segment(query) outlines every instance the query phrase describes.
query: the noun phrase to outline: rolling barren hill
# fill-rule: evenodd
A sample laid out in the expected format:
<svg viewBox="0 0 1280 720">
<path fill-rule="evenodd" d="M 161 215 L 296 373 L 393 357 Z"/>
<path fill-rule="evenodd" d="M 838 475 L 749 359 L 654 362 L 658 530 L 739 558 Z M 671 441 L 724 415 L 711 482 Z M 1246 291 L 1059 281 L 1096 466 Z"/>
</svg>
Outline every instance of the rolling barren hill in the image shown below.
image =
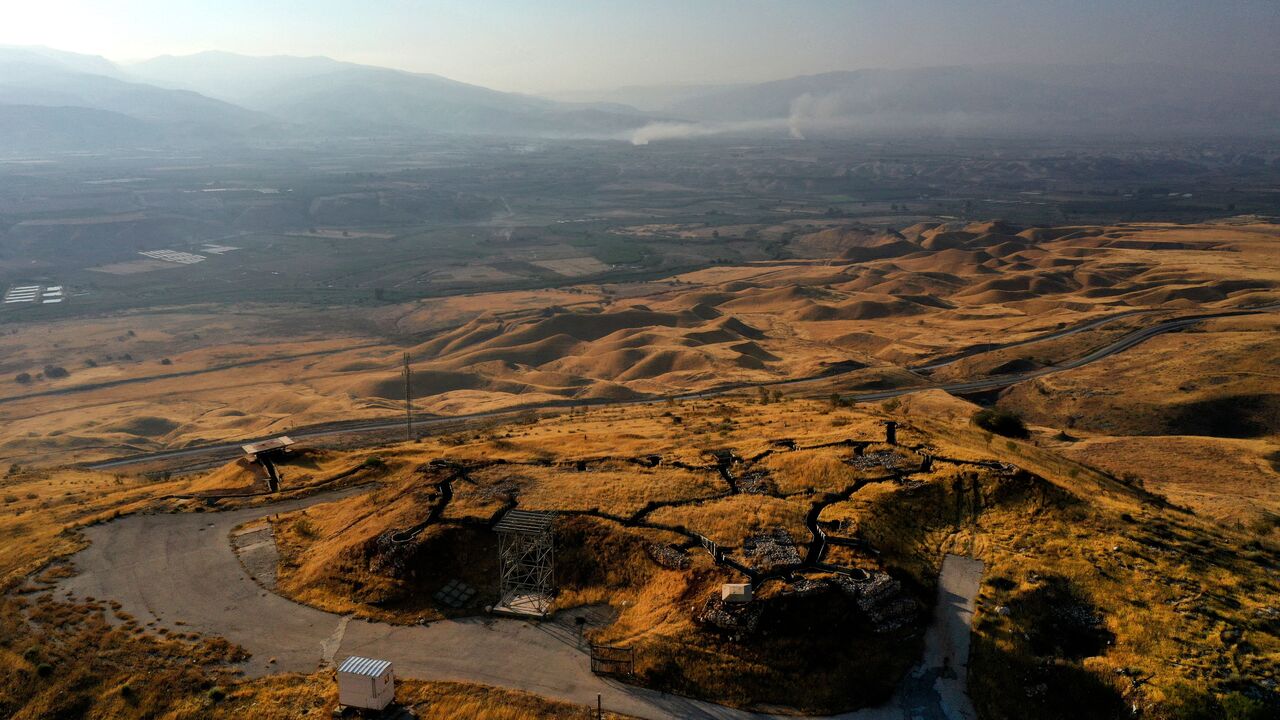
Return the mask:
<svg viewBox="0 0 1280 720">
<path fill-rule="evenodd" d="M 138 451 L 261 434 L 342 417 L 394 417 L 404 400 L 398 358 L 407 349 L 413 361 L 415 405 L 419 413 L 446 415 L 520 407 L 657 398 L 735 385 L 828 377 L 796 389 L 811 393 L 917 387 L 1020 370 L 1036 370 L 1082 356 L 1120 335 L 1159 320 L 1277 303 L 1277 229 L 1270 224 L 1244 222 L 1192 226 L 1148 225 L 1101 227 L 1020 228 L 998 223 L 922 224 L 879 236 L 852 228 L 824 229 L 792 239 L 798 259 L 702 269 L 661 282 L 582 288 L 575 294 L 490 293 L 383 308 L 372 315 L 357 308 L 316 318 L 301 309 L 248 308 L 233 316 L 196 308 L 187 314 L 164 314 L 148 332 L 132 333 L 137 318 L 56 323 L 45 333 L 19 331 L 7 344 L 2 366 L 10 376 L 27 371 L 34 381 L 5 383 L 0 400 L 8 416 L 21 421 L 0 438 L 8 452 L 48 454 L 52 446 L 76 459 L 118 454 L 120 443 Z M 1235 374 L 1224 380 L 1184 378 L 1202 389 L 1176 402 L 1186 417 L 1196 417 L 1195 405 L 1266 380 Z M 1203 342 L 1186 342 L 1187 361 L 1212 359 L 1245 334 L 1217 333 L 1213 324 L 1203 326 Z M 1274 434 L 1269 401 L 1263 397 L 1250 427 Z M 1065 417 L 1040 413 L 1024 402 L 1027 412 L 1049 424 L 1070 425 Z M 48 377 L 41 369 L 50 364 L 71 368 L 67 377 Z M 1153 342 L 1127 351 L 1139 366 Z M 447 327 L 414 334 L 424 317 Z M 1275 326 L 1269 313 L 1250 322 L 1262 330 Z M 908 369 L 950 361 L 923 374 Z M 869 247 L 883 257 L 858 260 Z M 1145 432 L 1177 432 L 1147 424 Z"/>
<path fill-rule="evenodd" d="M 645 394 L 699 390 L 729 381 L 767 381 L 816 375 L 842 363 L 888 371 L 983 342 L 985 333 L 1003 330 L 1011 341 L 1063 325 L 1136 309 L 1177 312 L 1263 305 L 1276 302 L 1274 272 L 1262 271 L 1244 258 L 1268 253 L 1275 240 L 1269 228 L 1257 227 L 1186 230 L 1159 227 L 1023 229 L 987 223 L 966 226 L 924 225 L 872 239 L 835 230 L 821 231 L 819 245 L 832 246 L 850 238 L 850 245 L 828 264 L 744 266 L 726 277 L 725 270 L 683 276 L 679 288 L 652 293 L 640 299 L 578 309 L 552 308 L 522 319 L 482 317 L 409 350 L 424 375 L 417 392 L 425 397 L 457 390 L 538 393 L 578 399 L 625 399 Z M 361 394 L 384 397 L 403 395 L 391 377 L 360 389 Z M 890 257 L 860 262 L 842 260 L 872 246 Z"/>
<path fill-rule="evenodd" d="M 1209 224 L 1024 227 L 1003 223 L 924 223 L 884 233 L 836 223 L 789 237 L 785 259 L 710 266 L 660 280 L 454 296 L 373 307 L 172 307 L 18 327 L 1 346 L 0 453 L 23 458 L 0 477 L 0 579 L 23 594 L 2 596 L 0 678 L 46 677 L 45 694 L 0 681 L 0 694 L 44 713 L 127 701 L 119 688 L 141 674 L 172 679 L 169 696 L 133 695 L 149 707 L 289 708 L 291 688 L 315 686 L 329 675 L 274 677 L 280 671 L 314 672 L 316 642 L 351 650 L 372 633 L 380 650 L 399 632 L 455 630 L 516 642 L 497 625 L 422 622 L 477 613 L 496 595 L 492 521 L 510 507 L 558 512 L 559 606 L 591 617 L 566 633 L 635 650 L 635 684 L 739 707 L 824 713 L 891 701 L 915 708 L 910 680 L 944 555 L 980 558 L 968 690 L 988 718 L 1145 717 L 1182 720 L 1184 708 L 1276 708 L 1276 563 L 1280 518 L 1276 373 L 1280 227 L 1249 217 Z M 184 457 L 152 458 L 150 477 L 58 467 L 74 461 L 226 442 L 286 432 L 316 445 L 370 443 L 350 425 L 310 437 L 294 431 L 365 420 L 403 431 L 402 353 L 410 354 L 415 412 L 422 437 L 374 449 L 305 449 L 281 464 L 288 505 L 263 506 L 263 474 L 243 460 L 171 478 Z M 759 617 L 738 619 L 715 603 L 722 583 L 746 578 L 757 584 Z M 187 581 L 147 583 L 160 594 L 140 595 L 114 563 L 160 545 L 144 571 Z M 456 675 L 530 690 L 525 672 L 496 671 L 483 657 Z M 1028 426 L 1002 437 L 977 425 L 982 404 L 1019 414 Z M 262 638 L 304 615 L 319 619 L 285 652 Z M 458 579 L 477 591 L 470 605 L 448 606 L 435 594 Z M 574 644 L 546 639 L 562 666 L 586 672 Z M 243 683 L 229 664 L 244 663 L 271 677 Z M 95 543 L 69 567 L 60 560 L 85 544 L 77 528 Z M 500 654 L 506 669 L 526 645 L 510 644 Z M 901 423 L 894 446 L 884 442 L 887 419 Z M 226 573 L 214 589 L 202 562 Z M 441 647 L 475 647 L 464 633 Z M 404 664 L 432 677 L 442 666 Z M 576 702 L 580 686 L 552 693 Z M 403 657 L 424 642 L 393 647 Z M 232 695 L 212 700 L 215 682 Z"/>
</svg>

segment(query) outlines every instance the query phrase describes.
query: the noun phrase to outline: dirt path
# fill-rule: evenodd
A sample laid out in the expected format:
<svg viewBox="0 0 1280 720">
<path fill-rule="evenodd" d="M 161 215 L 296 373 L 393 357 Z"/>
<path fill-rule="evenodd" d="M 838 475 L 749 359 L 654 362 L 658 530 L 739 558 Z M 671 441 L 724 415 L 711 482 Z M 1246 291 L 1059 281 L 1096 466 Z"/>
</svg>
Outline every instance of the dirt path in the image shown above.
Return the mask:
<svg viewBox="0 0 1280 720">
<path fill-rule="evenodd" d="M 291 510 L 361 491 L 349 489 L 263 507 L 213 513 L 135 515 L 84 530 L 92 544 L 72 558 L 80 573 L 61 582 L 57 593 L 116 600 L 142 623 L 221 636 L 253 653 L 244 668 L 252 677 L 283 672 L 311 672 L 334 659 L 357 653 L 391 658 L 402 676 L 474 682 L 524 690 L 557 699 L 588 705 L 601 693 L 605 708 L 644 719 L 691 718 L 727 719 L 772 717 L 634 687 L 595 676 L 574 637 L 556 623 L 538 624 L 486 617 L 435 622 L 424 626 L 396 626 L 347 618 L 294 603 L 264 589 L 250 578 L 227 541 L 234 527 L 271 513 Z M 967 706 L 963 693 L 969 624 L 982 564 L 949 556 L 943 566 L 938 609 L 921 665 L 887 706 L 842 715 L 847 720 L 962 719 L 947 710 Z"/>
</svg>

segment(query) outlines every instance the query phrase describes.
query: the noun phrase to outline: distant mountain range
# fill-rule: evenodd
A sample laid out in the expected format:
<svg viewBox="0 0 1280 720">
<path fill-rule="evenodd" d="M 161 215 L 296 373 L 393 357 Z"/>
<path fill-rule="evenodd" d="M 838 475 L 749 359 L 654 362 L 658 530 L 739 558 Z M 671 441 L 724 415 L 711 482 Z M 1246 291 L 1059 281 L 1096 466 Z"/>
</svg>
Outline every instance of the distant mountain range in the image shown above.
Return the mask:
<svg viewBox="0 0 1280 720">
<path fill-rule="evenodd" d="M 0 48 L 0 127 L 10 131 L 0 138 L 0 149 L 83 149 L 195 142 L 220 142 L 244 137 L 272 126 L 277 121 L 259 113 L 190 91 L 167 89 L 136 81 L 106 59 L 36 48 Z"/>
<path fill-rule="evenodd" d="M 614 137 L 650 123 L 651 117 L 633 108 L 589 103 L 565 103 L 537 97 L 501 92 L 436 76 L 341 62 L 327 58 L 272 57 L 260 58 L 213 52 L 181 57 L 166 56 L 122 68 L 103 58 L 36 48 L 0 48 L 0 127 L 14 130 L 0 138 L 0 149 L 87 149 L 104 146 L 267 140 L 285 136 L 364 136 L 445 133 L 561 137 Z"/>
<path fill-rule="evenodd" d="M 180 57 L 165 56 L 128 67 L 133 75 L 159 85 L 196 91 L 297 124 L 332 133 L 364 135 L 394 132 L 438 132 L 525 135 L 609 135 L 645 125 L 650 118 L 631 107 L 563 103 L 537 97 L 501 92 L 432 75 L 340 62 L 326 57 L 247 57 L 218 51 Z"/>
<path fill-rule="evenodd" d="M 923 132 L 997 137 L 1007 135 L 1105 135 L 1123 137 L 1274 135 L 1280 132 L 1280 75 L 1237 74 L 1152 65 L 1024 66 L 977 66 L 835 72 L 709 91 L 655 108 L 666 114 L 706 122 L 729 123 L 784 121 L 792 134 L 873 132 L 880 133 Z"/>
<path fill-rule="evenodd" d="M 162 57 L 123 67 L 99 57 L 41 48 L 0 47 L 0 150 L 79 149 L 126 146 L 263 142 L 286 137 L 411 136 L 434 133 L 630 139 L 638 144 L 660 139 L 728 134 L 786 137 L 946 134 L 991 137 L 1015 135 L 1117 136 L 1130 138 L 1264 136 L 1280 135 L 1280 75 L 1231 74 L 1152 66 L 987 66 L 835 72 L 756 84 L 636 87 L 562 95 L 559 100 L 497 91 L 432 75 L 342 62 L 324 57 L 253 57 L 217 52 Z"/>
</svg>

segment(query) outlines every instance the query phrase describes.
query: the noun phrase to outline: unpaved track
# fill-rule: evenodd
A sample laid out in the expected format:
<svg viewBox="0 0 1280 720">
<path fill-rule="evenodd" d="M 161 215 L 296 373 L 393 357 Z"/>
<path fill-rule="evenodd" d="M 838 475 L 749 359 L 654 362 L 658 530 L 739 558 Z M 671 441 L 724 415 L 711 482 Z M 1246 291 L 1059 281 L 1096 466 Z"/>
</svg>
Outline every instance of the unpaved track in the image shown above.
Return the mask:
<svg viewBox="0 0 1280 720">
<path fill-rule="evenodd" d="M 61 582 L 57 592 L 120 602 L 123 610 L 145 623 L 221 636 L 246 648 L 253 656 L 243 667 L 254 677 L 279 672 L 313 672 L 324 662 L 357 654 L 393 659 L 401 676 L 427 679 L 467 681 L 522 690 L 586 706 L 600 693 L 606 709 L 654 720 L 683 718 L 728 719 L 771 717 L 625 685 L 592 675 L 587 656 L 578 648 L 572 629 L 559 624 L 488 618 L 441 621 L 425 626 L 399 626 L 355 620 L 297 604 L 262 588 L 248 576 L 231 549 L 228 537 L 235 526 L 271 513 L 286 511 L 364 491 L 358 487 L 264 507 L 221 512 L 130 516 L 84 530 L 91 545 L 72 558 L 80 573 Z M 957 692 L 963 700 L 963 673 L 948 686 L 947 669 L 963 668 L 981 564 L 949 556 L 944 563 L 938 608 L 921 665 L 887 706 L 841 715 L 848 720 L 912 720 L 916 718 L 960 720 L 971 716 L 951 714 Z"/>
</svg>

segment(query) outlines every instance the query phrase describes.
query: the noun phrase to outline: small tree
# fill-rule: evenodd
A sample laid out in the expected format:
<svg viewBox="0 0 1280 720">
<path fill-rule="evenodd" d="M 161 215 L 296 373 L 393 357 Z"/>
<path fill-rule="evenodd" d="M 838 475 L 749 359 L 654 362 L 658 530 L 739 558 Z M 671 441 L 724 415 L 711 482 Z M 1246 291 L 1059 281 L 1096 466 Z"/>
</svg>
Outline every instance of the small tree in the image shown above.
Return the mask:
<svg viewBox="0 0 1280 720">
<path fill-rule="evenodd" d="M 23 372 L 18 374 L 15 378 L 15 382 L 25 385 L 30 384 L 33 380 L 31 375 L 27 372 Z"/>
<path fill-rule="evenodd" d="M 44 374 L 47 378 L 54 379 L 69 377 L 69 372 L 64 367 L 53 365 L 46 365 L 43 370 Z"/>
<path fill-rule="evenodd" d="M 1007 437 L 1016 438 L 1027 438 L 1030 434 L 1023 421 L 1017 414 L 1007 410 L 996 408 L 985 408 L 974 413 L 972 421 L 976 426 L 993 433 Z"/>
</svg>

